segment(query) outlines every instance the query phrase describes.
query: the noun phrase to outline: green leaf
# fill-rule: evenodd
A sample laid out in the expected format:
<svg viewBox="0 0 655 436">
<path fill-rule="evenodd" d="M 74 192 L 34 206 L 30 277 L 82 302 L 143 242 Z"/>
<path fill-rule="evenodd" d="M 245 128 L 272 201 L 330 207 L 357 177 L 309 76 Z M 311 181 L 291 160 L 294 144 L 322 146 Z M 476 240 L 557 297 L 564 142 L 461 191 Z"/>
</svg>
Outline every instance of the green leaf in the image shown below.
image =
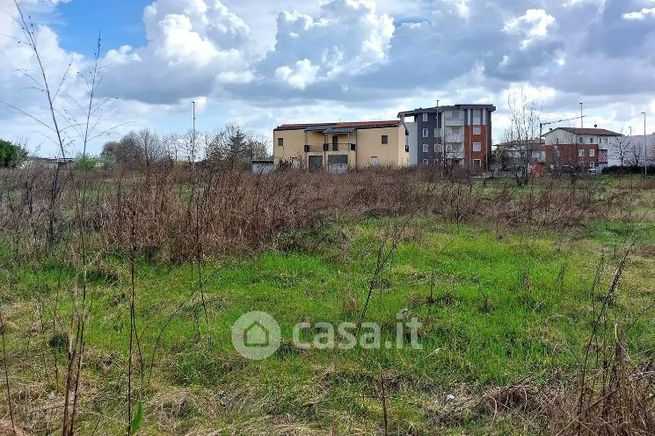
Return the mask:
<svg viewBox="0 0 655 436">
<path fill-rule="evenodd" d="M 143 403 L 141 402 L 137 402 L 136 405 L 135 414 L 130 426 L 130 432 L 132 435 L 136 434 L 142 423 L 143 417 Z"/>
</svg>

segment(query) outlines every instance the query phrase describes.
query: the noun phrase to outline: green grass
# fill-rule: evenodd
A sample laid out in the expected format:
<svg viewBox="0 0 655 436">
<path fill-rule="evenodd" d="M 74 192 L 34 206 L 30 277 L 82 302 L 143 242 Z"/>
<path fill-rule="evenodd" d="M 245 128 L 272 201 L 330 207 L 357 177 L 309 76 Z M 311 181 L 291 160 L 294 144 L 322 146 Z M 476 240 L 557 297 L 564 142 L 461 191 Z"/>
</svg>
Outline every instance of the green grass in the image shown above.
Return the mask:
<svg viewBox="0 0 655 436">
<path fill-rule="evenodd" d="M 164 265 L 140 260 L 136 267 L 138 319 L 142 350 L 149 369 L 155 343 L 162 330 L 160 347 L 156 351 L 151 382 L 141 391 L 145 402 L 144 433 L 221 429 L 227 432 L 281 432 L 285 425 L 304 433 L 310 430 L 328 432 L 334 427 L 343 433 L 380 431 L 382 418 L 378 381 L 382 373 L 388 381 L 390 425 L 400 432 L 430 432 L 442 427 L 451 432 L 485 433 L 492 425 L 512 431 L 526 431 L 525 423 L 516 423 L 509 417 L 493 424 L 488 416 L 468 415 L 444 424 L 440 415 L 448 392 L 459 398 L 529 378 L 542 385 L 569 381 L 576 369 L 591 328 L 592 310 L 606 289 L 621 253 L 616 248 L 638 229 L 638 253 L 647 253 L 655 244 L 654 223 L 642 225 L 610 222 L 592 223 L 585 235 L 545 232 L 493 231 L 481 226 L 443 225 L 421 216 L 412 221 L 372 297 L 366 320 L 383 324 L 384 339 L 394 340 L 394 316 L 404 309 L 419 306 L 432 293 L 434 303 L 411 311 L 423 324 L 420 334 L 423 350 L 400 350 L 302 351 L 290 345 L 292 326 L 300 321 L 327 322 L 357 321 L 367 294 L 381 236 L 395 221 L 384 218 L 341 224 L 344 237 L 333 239 L 312 251 L 274 252 L 208 261 L 203 268 L 208 320 L 204 317 L 198 293 L 176 313 L 176 309 L 197 286 L 197 268 L 193 265 Z M 91 311 L 87 333 L 86 395 L 81 412 L 82 433 L 89 433 L 98 422 L 107 432 L 122 432 L 125 413 L 125 374 L 129 329 L 129 264 L 119 257 L 106 257 L 90 276 L 89 296 Z M 46 379 L 36 348 L 46 348 L 30 327 L 39 319 L 31 302 L 37 294 L 46 302 L 46 319 L 53 315 L 57 293 L 63 321 L 70 310 L 67 295 L 74 280 L 72 270 L 54 261 L 11 267 L 10 283 L 3 291 L 3 301 L 12 304 L 6 315 L 18 328 L 7 336 L 14 380 L 35 379 L 52 387 L 52 374 Z M 283 348 L 273 357 L 261 362 L 246 361 L 232 349 L 229 328 L 242 314 L 254 310 L 269 312 L 282 324 Z M 653 272 L 654 259 L 639 255 L 629 267 L 610 316 L 621 325 L 628 325 L 652 299 Z M 639 319 L 628 333 L 629 351 L 636 356 L 655 347 L 652 312 Z M 593 277 L 602 256 L 607 263 L 600 288 L 591 293 Z M 218 391 L 230 400 L 227 408 L 219 405 Z M 61 373 L 65 355 L 61 351 L 58 356 Z M 33 354 L 25 352 L 28 341 Z"/>
</svg>

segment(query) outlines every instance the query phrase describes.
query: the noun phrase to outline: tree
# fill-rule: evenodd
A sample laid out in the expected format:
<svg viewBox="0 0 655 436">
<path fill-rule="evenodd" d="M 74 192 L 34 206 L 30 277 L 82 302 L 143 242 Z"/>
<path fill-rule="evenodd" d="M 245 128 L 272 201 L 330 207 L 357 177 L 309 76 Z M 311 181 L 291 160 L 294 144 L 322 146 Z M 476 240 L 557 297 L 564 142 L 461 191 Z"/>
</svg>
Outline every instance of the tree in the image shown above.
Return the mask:
<svg viewBox="0 0 655 436">
<path fill-rule="evenodd" d="M 6 168 L 9 167 L 15 167 L 23 161 L 27 157 L 27 153 L 25 149 L 19 145 L 13 143 L 5 140 L 0 140 L 0 167 Z"/>
<path fill-rule="evenodd" d="M 632 142 L 631 140 L 630 144 L 627 158 L 630 165 L 634 166 L 638 166 L 642 165 L 643 151 L 643 144 L 639 144 L 638 142 Z"/>
<path fill-rule="evenodd" d="M 624 166 L 631 152 L 632 147 L 631 142 L 629 138 L 623 135 L 612 138 L 610 145 L 610 149 L 620 162 L 620 166 Z"/>
<path fill-rule="evenodd" d="M 534 155 L 541 143 L 541 138 L 539 137 L 540 125 L 540 115 L 536 107 L 534 102 L 528 100 L 523 89 L 510 92 L 507 103 L 509 119 L 509 126 L 504 134 L 504 142 L 511 145 L 512 149 L 510 155 L 515 167 L 515 176 L 518 186 L 526 185 L 529 181 L 530 171 L 530 165 Z"/>
<path fill-rule="evenodd" d="M 161 140 L 157 134 L 147 129 L 144 129 L 138 132 L 130 132 L 119 141 L 114 141 L 106 143 L 103 148 L 101 158 L 105 165 L 110 167 L 115 165 L 133 168 L 149 168 L 154 164 L 163 160 L 168 156 Z"/>
<path fill-rule="evenodd" d="M 79 170 L 83 170 L 88 171 L 93 170 L 99 167 L 102 161 L 98 157 L 89 155 L 78 154 L 75 159 L 74 164 L 75 168 Z"/>
<path fill-rule="evenodd" d="M 205 143 L 207 156 L 209 160 L 226 162 L 232 165 L 236 164 L 247 165 L 254 159 L 264 158 L 268 156 L 268 148 L 265 139 L 259 138 L 251 132 L 243 130 L 241 127 L 235 124 L 229 124 L 211 137 L 205 137 Z"/>
</svg>

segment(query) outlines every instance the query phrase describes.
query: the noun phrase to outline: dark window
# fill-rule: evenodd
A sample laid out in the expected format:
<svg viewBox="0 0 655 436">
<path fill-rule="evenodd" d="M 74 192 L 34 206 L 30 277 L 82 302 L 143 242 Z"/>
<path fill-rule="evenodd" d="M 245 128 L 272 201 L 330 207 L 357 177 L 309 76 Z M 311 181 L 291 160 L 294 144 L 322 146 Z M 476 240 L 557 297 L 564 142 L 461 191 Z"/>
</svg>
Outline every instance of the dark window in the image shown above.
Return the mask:
<svg viewBox="0 0 655 436">
<path fill-rule="evenodd" d="M 278 138 L 278 146 L 284 146 L 284 138 Z"/>
<path fill-rule="evenodd" d="M 332 149 L 333 151 L 337 151 L 339 150 L 338 143 L 339 139 L 338 136 L 333 136 L 332 139 Z"/>
<path fill-rule="evenodd" d="M 389 140 L 388 135 L 382 135 L 381 139 L 381 143 L 384 145 L 388 144 L 389 142 Z"/>
</svg>

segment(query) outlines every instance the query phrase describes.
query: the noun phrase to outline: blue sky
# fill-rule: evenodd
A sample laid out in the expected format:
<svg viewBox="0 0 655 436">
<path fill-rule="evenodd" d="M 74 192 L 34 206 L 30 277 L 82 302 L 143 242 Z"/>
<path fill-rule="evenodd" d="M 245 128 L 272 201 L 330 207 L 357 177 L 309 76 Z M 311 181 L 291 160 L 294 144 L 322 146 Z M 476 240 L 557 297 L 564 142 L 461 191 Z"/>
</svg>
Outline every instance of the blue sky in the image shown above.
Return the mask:
<svg viewBox="0 0 655 436">
<path fill-rule="evenodd" d="M 61 39 L 61 46 L 67 50 L 82 53 L 92 53 L 99 31 L 102 33 L 104 44 L 108 47 L 117 47 L 123 45 L 129 45 L 136 46 L 146 44 L 146 35 L 142 18 L 143 10 L 150 2 L 146 0 L 121 0 L 106 2 L 95 0 L 76 0 L 60 5 L 56 12 L 60 19 L 56 21 L 54 27 Z M 105 6 L 109 2 L 109 7 Z"/>
<path fill-rule="evenodd" d="M 104 142 L 136 129 L 151 128 L 164 135 L 189 129 L 191 101 L 198 102 L 198 127 L 210 132 L 231 121 L 268 137 L 275 125 L 286 122 L 381 119 L 393 119 L 399 111 L 442 103 L 491 103 L 499 107 L 494 119 L 495 139 L 501 139 L 507 122 L 507 96 L 521 92 L 538 106 L 545 121 L 577 116 L 582 100 L 588 123 L 619 131 L 642 130 L 641 112 L 655 113 L 655 0 L 382 0 L 111 0 L 18 0 L 32 14 L 39 33 L 39 44 L 52 82 L 56 84 L 71 64 L 58 103 L 61 113 L 75 113 L 76 103 L 86 98 L 86 87 L 82 78 L 89 65 L 98 31 L 103 32 L 102 81 L 97 96 L 111 99 L 97 114 L 99 135 L 90 148 L 99 152 Z M 15 44 L 20 37 L 13 0 L 0 0 L 0 56 L 0 99 L 40 118 L 48 118 L 42 94 L 34 90 L 25 73 L 35 73 L 34 57 L 24 45 Z M 0 137 L 26 142 L 32 152 L 46 156 L 57 153 L 50 134 L 33 120 L 0 103 Z M 68 134 L 70 155 L 80 148 L 73 128 Z"/>
</svg>

